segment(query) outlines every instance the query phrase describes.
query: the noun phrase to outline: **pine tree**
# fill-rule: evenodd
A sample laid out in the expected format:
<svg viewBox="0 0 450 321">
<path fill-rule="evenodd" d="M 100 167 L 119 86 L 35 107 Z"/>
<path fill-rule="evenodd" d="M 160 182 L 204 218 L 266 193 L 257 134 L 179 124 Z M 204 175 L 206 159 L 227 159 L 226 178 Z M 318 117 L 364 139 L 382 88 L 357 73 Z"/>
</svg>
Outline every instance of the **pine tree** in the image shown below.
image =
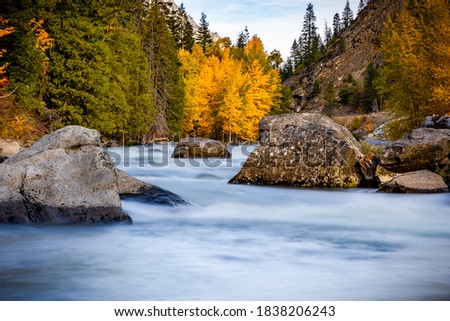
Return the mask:
<svg viewBox="0 0 450 321">
<path fill-rule="evenodd" d="M 280 74 L 282 81 L 286 80 L 294 74 L 294 65 L 291 57 L 288 57 L 286 61 L 281 68 L 280 73 Z"/>
<path fill-rule="evenodd" d="M 341 27 L 342 25 L 339 13 L 336 13 L 333 18 L 333 36 L 334 38 L 338 38 L 340 35 L 341 31 Z"/>
<path fill-rule="evenodd" d="M 294 70 L 299 66 L 303 64 L 303 58 L 302 60 L 303 51 L 302 53 L 303 49 L 301 42 L 301 40 L 300 38 L 298 43 L 296 39 L 295 38 L 291 48 L 290 56 L 293 67 Z"/>
<path fill-rule="evenodd" d="M 189 20 L 189 18 L 184 5 L 182 2 L 179 8 L 180 12 L 180 18 L 179 16 L 181 28 L 180 32 L 181 34 L 179 47 L 188 50 L 192 50 L 193 47 L 195 43 L 194 32 L 194 28 L 192 24 Z"/>
<path fill-rule="evenodd" d="M 330 43 L 333 37 L 333 32 L 329 26 L 328 27 L 328 23 L 325 19 L 324 36 L 325 34 L 325 46 L 328 46 Z"/>
<path fill-rule="evenodd" d="M 243 49 L 247 44 L 250 39 L 250 35 L 247 26 L 245 26 L 244 30 L 241 31 L 238 36 L 237 42 L 236 44 L 239 49 Z"/>
<path fill-rule="evenodd" d="M 204 52 L 206 52 L 206 50 L 213 42 L 213 41 L 210 30 L 209 29 L 209 24 L 206 19 L 207 18 L 206 14 L 202 11 L 200 22 L 200 27 L 197 33 L 196 38 L 197 43 L 201 46 Z"/>
<path fill-rule="evenodd" d="M 155 120 L 150 124 L 151 132 L 149 139 L 157 137 L 165 137 L 169 135 L 174 135 L 180 132 L 183 113 L 184 90 L 179 73 L 178 57 L 176 48 L 176 44 L 170 31 L 167 25 L 167 21 L 161 11 L 157 1 L 153 0 L 145 18 L 142 33 L 144 41 L 144 49 L 151 67 L 151 81 L 150 86 L 154 94 L 154 108 L 156 111 Z"/>
<path fill-rule="evenodd" d="M 358 7 L 358 14 L 364 9 L 367 4 L 366 0 L 360 0 Z"/>
<path fill-rule="evenodd" d="M 364 95 L 363 93 L 364 101 L 364 109 L 366 112 L 379 111 L 373 109 L 378 109 L 380 107 L 374 108 L 374 106 L 379 106 L 379 95 L 375 85 L 375 80 L 378 75 L 378 67 L 375 63 L 371 62 L 368 66 L 366 70 L 366 76 L 364 80 Z"/>
<path fill-rule="evenodd" d="M 342 28 L 345 29 L 349 27 L 352 23 L 354 19 L 353 11 L 351 10 L 350 5 L 348 0 L 347 0 L 342 16 Z"/>
<path fill-rule="evenodd" d="M 313 6 L 310 2 L 307 6 L 306 13 L 304 17 L 303 30 L 302 28 L 301 40 L 303 45 L 303 49 L 302 58 L 306 67 L 314 62 L 320 55 L 320 41 L 318 37 L 316 22 L 317 19 L 315 15 Z"/>
</svg>

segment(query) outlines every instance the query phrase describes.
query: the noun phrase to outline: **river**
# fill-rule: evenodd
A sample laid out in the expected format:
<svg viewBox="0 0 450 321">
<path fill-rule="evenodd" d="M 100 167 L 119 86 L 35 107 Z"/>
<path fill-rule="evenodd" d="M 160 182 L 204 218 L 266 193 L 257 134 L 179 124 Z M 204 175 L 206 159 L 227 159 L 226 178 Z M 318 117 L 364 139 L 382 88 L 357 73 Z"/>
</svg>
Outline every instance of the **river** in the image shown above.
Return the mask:
<svg viewBox="0 0 450 321">
<path fill-rule="evenodd" d="M 156 145 L 149 148 L 113 149 L 109 151 L 119 168 L 140 179 L 170 190 L 191 201 L 194 205 L 172 208 L 124 200 L 123 205 L 135 222 L 131 225 L 81 226 L 0 226 L 0 300 L 450 300 L 450 195 L 397 195 L 377 194 L 373 189 L 324 190 L 228 185 L 227 181 L 235 175 L 253 147 L 233 147 L 233 160 L 205 162 L 169 159 L 174 147 L 167 145 Z"/>
</svg>

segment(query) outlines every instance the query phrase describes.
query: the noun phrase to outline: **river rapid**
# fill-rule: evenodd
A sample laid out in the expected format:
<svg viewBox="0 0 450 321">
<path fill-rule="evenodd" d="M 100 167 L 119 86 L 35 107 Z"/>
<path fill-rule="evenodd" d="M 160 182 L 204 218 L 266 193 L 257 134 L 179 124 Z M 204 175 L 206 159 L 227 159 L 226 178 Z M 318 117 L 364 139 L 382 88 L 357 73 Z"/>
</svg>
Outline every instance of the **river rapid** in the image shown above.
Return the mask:
<svg viewBox="0 0 450 321">
<path fill-rule="evenodd" d="M 117 166 L 133 176 L 181 195 L 194 205 L 170 208 L 127 200 L 122 203 L 135 222 L 131 225 L 81 226 L 14 226 L 0 225 L 0 300 L 450 300 L 450 194 L 432 195 L 398 195 L 378 194 L 373 189 L 321 190 L 231 185 L 226 184 L 238 171 L 254 146 L 233 147 L 233 160 L 218 161 L 172 160 L 173 145 L 155 145 L 150 147 L 108 150 Z"/>
</svg>

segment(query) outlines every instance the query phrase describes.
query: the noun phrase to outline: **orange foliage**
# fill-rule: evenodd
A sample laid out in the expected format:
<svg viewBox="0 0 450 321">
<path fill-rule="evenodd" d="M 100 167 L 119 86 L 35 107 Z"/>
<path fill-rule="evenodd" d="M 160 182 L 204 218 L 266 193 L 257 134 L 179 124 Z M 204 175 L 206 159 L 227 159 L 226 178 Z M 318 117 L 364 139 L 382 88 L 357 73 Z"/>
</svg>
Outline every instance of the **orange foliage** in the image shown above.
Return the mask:
<svg viewBox="0 0 450 321">
<path fill-rule="evenodd" d="M 44 68 L 44 74 L 46 74 L 49 70 L 49 59 L 46 55 L 45 52 L 50 48 L 53 46 L 53 41 L 54 41 L 44 29 L 43 26 L 44 20 L 39 20 L 39 21 L 34 18 L 30 21 L 30 25 L 31 25 L 36 37 L 36 48 L 40 50 L 43 53 L 44 57 L 42 64 Z"/>
<path fill-rule="evenodd" d="M 4 65 L 0 65 L 0 88 L 2 87 L 6 87 L 9 85 L 9 81 L 7 77 L 4 75 L 5 71 L 9 64 L 7 63 L 2 64 Z M 12 27 L 8 27 L 4 29 L 0 29 L 0 38 L 10 34 L 14 32 L 14 28 Z M 7 20 L 0 16 L 0 27 L 2 27 L 10 22 Z M 0 49 L 0 58 L 3 58 L 4 54 L 7 52 L 6 49 Z"/>
</svg>

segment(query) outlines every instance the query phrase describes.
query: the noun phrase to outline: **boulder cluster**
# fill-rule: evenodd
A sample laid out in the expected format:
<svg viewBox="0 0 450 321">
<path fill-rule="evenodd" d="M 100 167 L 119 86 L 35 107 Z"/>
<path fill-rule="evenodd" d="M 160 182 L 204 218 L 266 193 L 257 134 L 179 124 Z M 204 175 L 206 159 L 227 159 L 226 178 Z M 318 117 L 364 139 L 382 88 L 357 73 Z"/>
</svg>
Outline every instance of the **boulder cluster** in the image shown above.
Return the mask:
<svg viewBox="0 0 450 321">
<path fill-rule="evenodd" d="M 442 123 L 448 121 L 440 118 L 438 128 L 423 128 L 415 130 L 405 139 L 390 143 L 386 147 L 380 159 L 373 154 L 365 155 L 361 152 L 360 145 L 346 128 L 335 123 L 329 118 L 319 114 L 270 115 L 260 122 L 260 146 L 251 154 L 241 171 L 229 182 L 235 184 L 253 184 L 337 188 L 368 187 L 379 187 L 379 192 L 418 193 L 436 193 L 450 191 L 442 178 L 449 174 L 450 129 L 442 129 Z"/>
</svg>

